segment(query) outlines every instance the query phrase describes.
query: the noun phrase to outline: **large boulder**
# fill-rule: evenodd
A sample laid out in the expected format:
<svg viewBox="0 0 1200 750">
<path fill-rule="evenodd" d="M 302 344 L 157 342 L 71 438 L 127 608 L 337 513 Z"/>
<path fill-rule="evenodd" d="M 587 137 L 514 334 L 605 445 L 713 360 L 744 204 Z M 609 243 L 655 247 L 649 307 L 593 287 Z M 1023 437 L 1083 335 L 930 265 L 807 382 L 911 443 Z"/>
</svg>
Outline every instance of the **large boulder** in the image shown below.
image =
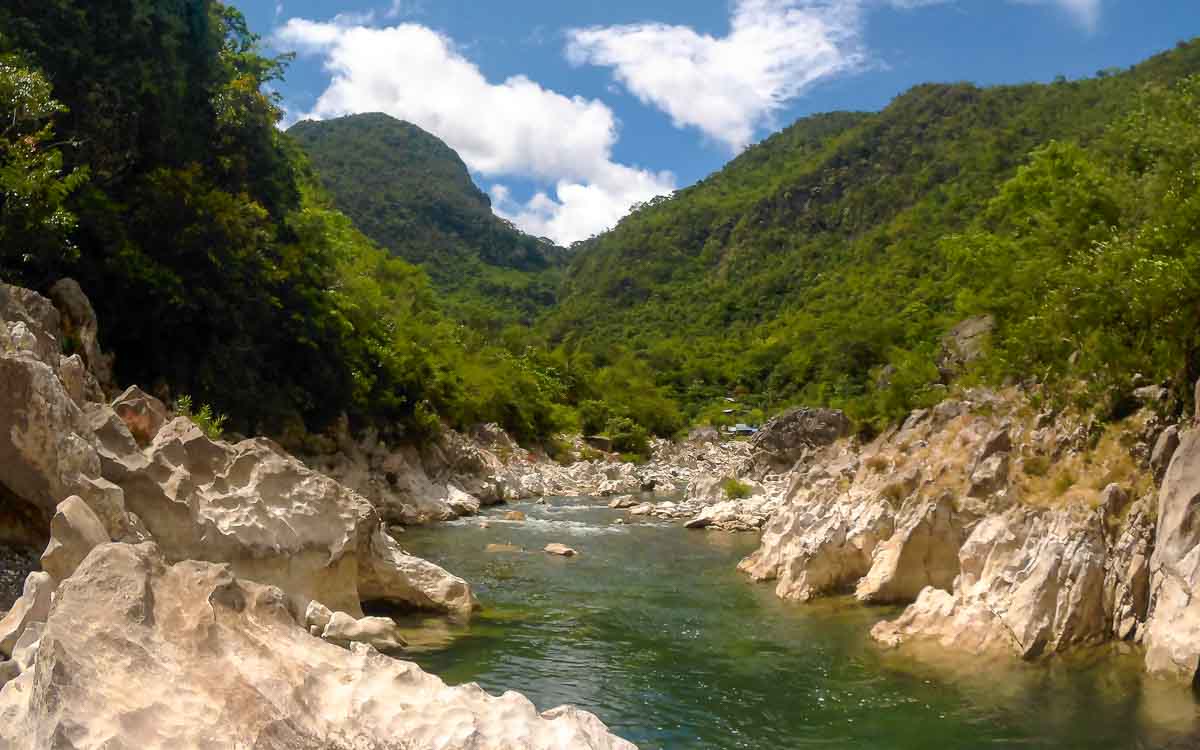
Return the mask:
<svg viewBox="0 0 1200 750">
<path fill-rule="evenodd" d="M 366 548 L 360 556 L 358 590 L 363 601 L 381 601 L 405 604 L 414 608 L 441 612 L 462 617 L 468 615 L 479 606 L 467 582 L 428 561 L 405 553 L 394 540 L 378 527 L 365 544 Z"/>
<path fill-rule="evenodd" d="M 52 596 L 55 589 L 55 582 L 50 575 L 44 572 L 34 572 L 27 577 L 22 595 L 0 622 L 0 654 L 11 658 L 18 641 L 29 626 L 34 623 L 44 622 L 48 617 L 52 602 Z"/>
<path fill-rule="evenodd" d="M 783 413 L 770 420 L 751 440 L 753 463 L 748 473 L 760 474 L 789 470 L 810 449 L 828 445 L 849 434 L 851 426 L 848 418 L 839 410 L 826 409 L 794 408 Z"/>
<path fill-rule="evenodd" d="M 61 279 L 49 289 L 50 298 L 60 312 L 64 338 L 78 344 L 88 369 L 95 377 L 102 389 L 109 391 L 113 391 L 112 357 L 103 353 L 99 341 L 99 324 L 93 307 L 77 282 L 71 279 Z"/>
<path fill-rule="evenodd" d="M 112 408 L 116 414 L 125 424 L 130 433 L 139 445 L 148 445 L 154 438 L 162 427 L 170 418 L 170 412 L 160 400 L 146 393 L 136 386 L 131 386 L 112 402 Z"/>
<path fill-rule="evenodd" d="M 1104 593 L 1106 545 L 1098 512 L 1068 509 L 1053 511 L 1016 507 L 1005 513 L 987 517 L 977 525 L 959 552 L 960 573 L 951 592 L 931 587 L 922 591 L 918 598 L 896 621 L 879 623 L 872 631 L 873 638 L 892 647 L 910 641 L 932 641 L 945 648 L 968 653 L 1012 652 L 1028 660 L 1105 640 L 1109 632 Z"/>
<path fill-rule="evenodd" d="M 354 643 L 366 644 L 383 653 L 388 653 L 401 650 L 406 644 L 395 621 L 384 617 L 366 617 L 356 619 L 340 611 L 332 614 L 321 635 L 325 640 L 347 648 Z"/>
<path fill-rule="evenodd" d="M 450 688 L 412 663 L 391 659 L 360 643 L 347 650 L 313 637 L 294 618 L 285 595 L 277 588 L 237 578 L 228 566 L 189 561 L 171 566 L 154 546 L 110 544 L 94 550 L 72 578 L 63 583 L 30 668 L 0 691 L 0 746 L 16 750 L 70 747 L 79 750 L 125 747 L 170 750 L 252 747 L 258 750 L 439 748 L 443 750 L 632 750 L 634 746 L 610 734 L 595 716 L 568 706 L 542 713 L 516 692 L 493 698 L 475 685 Z"/>
<path fill-rule="evenodd" d="M 941 350 L 937 359 L 937 367 L 943 378 L 948 381 L 963 370 L 963 368 L 983 356 L 995 326 L 995 319 L 990 315 L 982 315 L 965 319 L 956 325 L 943 337 Z"/>
<path fill-rule="evenodd" d="M 69 578 L 94 547 L 111 542 L 107 531 L 98 517 L 79 496 L 71 496 L 58 505 L 57 511 L 51 522 L 51 540 L 41 558 L 42 568 L 58 582 Z"/>
<path fill-rule="evenodd" d="M 892 506 L 876 495 L 856 492 L 842 493 L 836 478 L 827 476 L 793 485 L 784 508 L 766 526 L 759 549 L 740 563 L 738 568 L 757 581 L 776 580 L 776 593 L 780 598 L 804 601 L 853 585 L 870 571 L 876 547 L 894 534 L 895 514 Z"/>
<path fill-rule="evenodd" d="M 950 589 L 959 572 L 958 553 L 965 536 L 965 521 L 955 507 L 952 496 L 944 494 L 934 500 L 917 502 L 904 509 L 897 520 L 895 533 L 886 541 L 876 547 L 870 571 L 858 582 L 855 593 L 859 600 L 874 603 L 913 602 L 926 587 Z"/>
<path fill-rule="evenodd" d="M 1158 500 L 1158 517 L 1154 550 L 1150 563 L 1152 612 L 1145 629 L 1146 663 L 1150 672 L 1194 681 L 1200 669 L 1200 598 L 1194 595 L 1200 585 L 1200 430 L 1193 429 L 1183 436 L 1163 479 Z"/>
<path fill-rule="evenodd" d="M 379 515 L 365 499 L 331 479 L 309 469 L 267 439 L 252 439 L 233 444 L 210 439 L 190 419 L 178 418 L 162 426 L 146 451 L 124 456 L 108 456 L 104 465 L 109 479 L 123 489 L 128 509 L 139 517 L 170 561 L 199 560 L 230 564 L 237 575 L 278 586 L 291 596 L 299 612 L 313 599 L 360 618 L 362 600 L 376 600 L 423 609 L 470 611 L 462 602 L 471 598 L 467 584 L 429 563 L 397 554 L 379 539 L 385 537 Z"/>
</svg>

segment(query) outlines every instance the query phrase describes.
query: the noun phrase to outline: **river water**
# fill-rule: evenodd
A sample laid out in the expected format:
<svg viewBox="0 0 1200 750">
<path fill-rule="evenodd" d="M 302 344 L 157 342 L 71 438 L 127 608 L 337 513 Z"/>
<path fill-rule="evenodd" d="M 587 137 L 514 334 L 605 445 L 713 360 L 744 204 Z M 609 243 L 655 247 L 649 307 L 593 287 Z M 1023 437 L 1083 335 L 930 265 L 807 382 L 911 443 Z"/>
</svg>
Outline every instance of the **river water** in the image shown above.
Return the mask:
<svg viewBox="0 0 1200 750">
<path fill-rule="evenodd" d="M 769 585 L 753 585 L 736 571 L 736 562 L 755 548 L 758 536 L 684 530 L 679 524 L 631 519 L 595 498 L 551 498 L 548 505 L 516 504 L 489 511 L 482 517 L 407 532 L 401 540 L 405 549 L 439 563 L 471 581 L 485 609 L 466 626 L 435 620 L 411 621 L 409 657 L 453 685 L 474 681 L 493 693 L 516 688 L 543 710 L 568 702 L 594 712 L 615 732 L 644 748 L 882 748 L 1099 748 L 1200 747 L 1197 702 L 1187 690 L 1142 678 L 1138 656 L 1112 648 L 1048 665 L 997 663 L 927 653 L 919 660 L 877 648 L 867 636 L 871 624 L 898 610 L 862 607 L 846 597 L 808 605 L 778 601 Z M 581 553 L 568 560 L 541 551 L 549 542 L 563 542 Z M 528 514 L 524 524 L 500 520 L 511 509 Z M 511 545 L 523 551 L 486 551 L 493 544 Z"/>
</svg>

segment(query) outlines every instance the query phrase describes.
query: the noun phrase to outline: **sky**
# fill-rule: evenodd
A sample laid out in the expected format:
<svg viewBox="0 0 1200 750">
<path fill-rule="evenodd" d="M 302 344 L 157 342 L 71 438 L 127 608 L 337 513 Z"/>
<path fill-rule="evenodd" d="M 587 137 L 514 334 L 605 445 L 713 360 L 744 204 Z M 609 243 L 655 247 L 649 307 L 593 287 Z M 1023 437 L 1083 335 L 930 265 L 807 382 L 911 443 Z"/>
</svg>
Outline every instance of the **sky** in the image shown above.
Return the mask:
<svg viewBox="0 0 1200 750">
<path fill-rule="evenodd" d="M 463 157 L 477 184 L 491 196 L 494 210 L 526 231 L 566 245 L 609 229 L 635 204 L 689 185 L 719 169 L 746 147 L 806 115 L 835 110 L 879 110 L 910 87 L 925 82 L 969 81 L 981 85 L 1086 77 L 1102 69 L 1128 66 L 1200 33 L 1200 0 L 605 0 L 234 0 L 270 53 L 296 52 L 285 80 L 275 84 L 288 114 L 284 126 L 302 119 L 327 119 L 361 112 L 384 112 L 413 123 L 443 139 Z"/>
</svg>

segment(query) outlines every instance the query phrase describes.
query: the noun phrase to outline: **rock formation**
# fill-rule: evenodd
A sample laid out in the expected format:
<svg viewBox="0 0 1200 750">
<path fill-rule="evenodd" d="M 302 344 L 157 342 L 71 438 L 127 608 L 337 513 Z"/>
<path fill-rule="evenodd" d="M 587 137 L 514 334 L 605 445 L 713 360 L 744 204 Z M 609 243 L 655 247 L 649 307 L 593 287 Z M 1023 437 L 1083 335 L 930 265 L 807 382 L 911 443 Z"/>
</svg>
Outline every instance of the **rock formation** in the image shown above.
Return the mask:
<svg viewBox="0 0 1200 750">
<path fill-rule="evenodd" d="M 1200 599 L 1194 595 L 1200 583 L 1200 430 L 1194 429 L 1184 435 L 1163 480 L 1158 501 L 1158 518 L 1154 549 L 1150 563 L 1152 612 L 1145 629 L 1146 663 L 1149 671 L 1194 682 L 1200 669 Z"/>
<path fill-rule="evenodd" d="M 1064 510 L 1054 512 L 1015 507 L 1005 514 L 990 516 L 978 524 L 959 552 L 960 573 L 951 592 L 928 586 L 898 620 L 878 624 L 871 634 L 882 643 L 895 646 L 909 639 L 933 639 L 942 647 L 970 654 L 1006 649 L 1026 659 L 1106 640 L 1109 631 L 1104 603 L 1105 545 L 1097 515 Z"/>
<path fill-rule="evenodd" d="M 362 616 L 362 602 L 375 601 L 466 616 L 477 606 L 467 583 L 437 566 L 408 554 L 390 537 L 378 511 L 364 497 L 305 466 L 267 439 L 229 443 L 212 438 L 146 393 L 130 388 L 110 404 L 101 400 L 111 388 L 91 309 L 76 285 L 58 284 L 62 315 L 46 298 L 0 284 L 0 439 L 0 544 L 44 547 L 41 572 L 28 575 L 22 595 L 0 622 L 0 673 L 0 748 L 35 749 L 255 747 L 268 748 L 631 748 L 589 714 L 566 707 L 542 714 L 515 692 L 495 699 L 473 686 L 450 688 L 415 666 L 379 654 L 404 646 L 394 621 Z M 85 356 L 61 354 L 67 340 L 83 348 Z M 318 619 L 325 620 L 316 636 L 308 628 Z"/>
<path fill-rule="evenodd" d="M 530 702 L 514 692 L 493 698 L 474 685 L 451 688 L 413 664 L 384 656 L 366 645 L 354 644 L 348 650 L 313 637 L 294 617 L 288 598 L 280 589 L 238 578 L 228 566 L 191 561 L 170 565 L 155 545 L 108 544 L 94 550 L 73 577 L 61 584 L 57 602 L 40 636 L 36 657 L 30 667 L 0 691 L 0 745 L 15 750 L 41 750 L 52 747 L 95 748 L 123 747 L 188 749 L 253 747 L 259 750 L 457 748 L 476 750 L 629 750 L 633 745 L 612 736 L 593 715 L 566 707 L 539 714 Z"/>
</svg>

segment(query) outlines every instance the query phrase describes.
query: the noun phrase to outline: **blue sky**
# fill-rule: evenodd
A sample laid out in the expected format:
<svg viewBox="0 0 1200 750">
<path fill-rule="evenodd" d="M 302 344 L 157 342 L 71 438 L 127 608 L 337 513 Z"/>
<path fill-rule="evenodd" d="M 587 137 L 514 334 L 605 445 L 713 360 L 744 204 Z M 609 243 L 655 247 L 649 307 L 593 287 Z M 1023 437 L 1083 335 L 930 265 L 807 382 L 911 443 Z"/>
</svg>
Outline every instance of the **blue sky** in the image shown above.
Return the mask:
<svg viewBox="0 0 1200 750">
<path fill-rule="evenodd" d="M 1061 74 L 1074 79 L 1114 66 L 1128 66 L 1200 33 L 1199 0 L 589 0 L 510 0 L 504 3 L 461 0 L 234 0 L 273 50 L 300 53 L 280 88 L 291 119 L 380 110 L 415 123 L 443 138 L 463 156 L 479 185 L 492 195 L 495 210 L 531 233 L 568 243 L 609 228 L 635 202 L 688 185 L 721 167 L 741 149 L 804 115 L 838 109 L 875 110 L 914 84 L 931 81 L 969 81 L 984 84 L 1048 81 Z"/>
</svg>

